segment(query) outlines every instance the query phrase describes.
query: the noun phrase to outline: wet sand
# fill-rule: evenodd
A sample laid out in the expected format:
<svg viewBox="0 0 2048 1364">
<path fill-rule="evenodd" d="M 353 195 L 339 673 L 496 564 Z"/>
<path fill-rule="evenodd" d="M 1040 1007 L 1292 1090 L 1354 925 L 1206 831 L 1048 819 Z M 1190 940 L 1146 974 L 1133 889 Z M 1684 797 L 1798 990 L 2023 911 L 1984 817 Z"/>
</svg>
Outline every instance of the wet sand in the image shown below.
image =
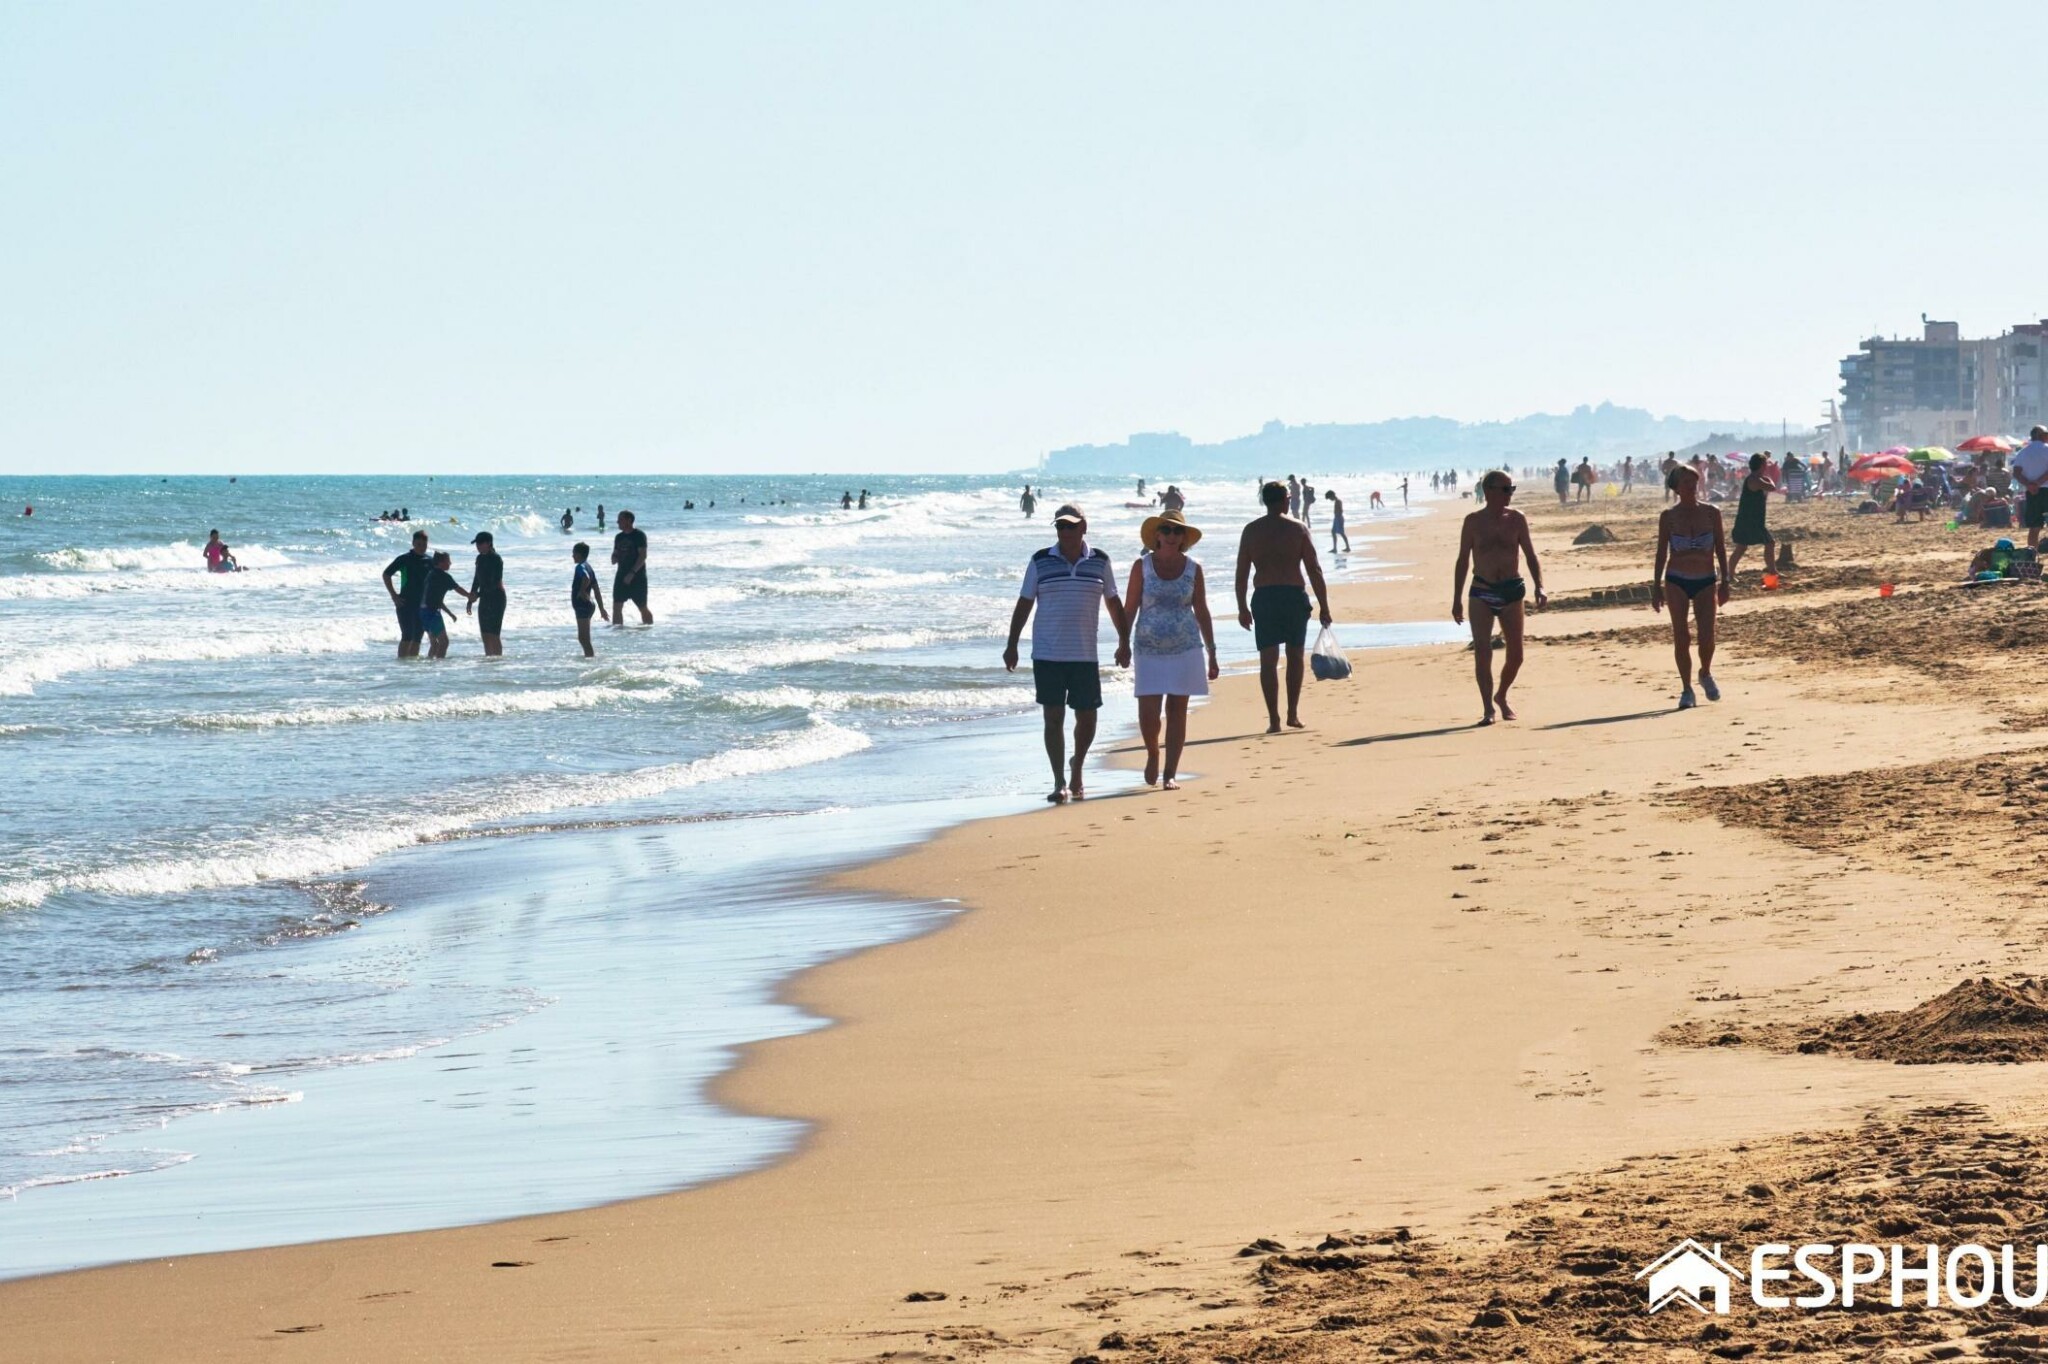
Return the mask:
<svg viewBox="0 0 2048 1364">
<path fill-rule="evenodd" d="M 817 1124 L 798 1155 L 768 1170 L 679 1194 L 480 1227 L 158 1262 L 0 1284 L 11 1349 L 26 1359 L 939 1359 L 1484 1357 L 1570 1354 L 1642 1326 L 1619 1286 L 1676 1234 L 1742 1241 L 1746 1185 L 1795 1183 L 1826 1167 L 1809 1156 L 1884 1141 L 1894 1184 L 1942 1167 L 1987 1128 L 2006 1134 L 1995 1158 L 2028 1173 L 2041 1084 L 2029 1065 L 1910 1064 L 1757 1045 L 1692 1045 L 1683 1028 L 1753 1016 L 1777 1026 L 1916 1006 L 1968 980 L 2034 971 L 2046 921 L 2010 860 L 1916 859 L 1910 853 L 2031 829 L 2030 785 L 1946 777 L 2030 763 L 2039 738 L 2012 720 L 2012 655 L 1984 632 L 2029 629 L 2040 589 L 2011 587 L 1995 606 L 1946 587 L 1981 536 L 1848 518 L 1835 506 L 1774 510 L 1807 563 L 1775 594 L 1745 586 L 1723 622 L 1722 703 L 1680 714 L 1662 622 L 1640 606 L 1579 606 L 1575 595 L 1647 579 L 1654 496 L 1578 509 L 1530 508 L 1560 609 L 1538 619 L 1514 723 L 1481 730 L 1467 652 L 1448 645 L 1362 655 L 1349 682 L 1309 685 L 1306 733 L 1265 737 L 1254 678 L 1232 677 L 1194 718 L 1182 792 L 1141 791 L 971 826 L 841 879 L 846 888 L 966 904 L 942 931 L 827 965 L 796 980 L 787 996 L 841 1026 L 752 1047 L 717 1092 L 740 1108 Z M 1394 527 L 1411 576 L 1342 590 L 1342 616 L 1415 621 L 1445 614 L 1459 506 Z M 1773 1212 L 1772 1237 L 1797 1241 L 1832 1226 L 1821 1189 Z M 1822 1320 L 1790 1348 L 1845 1355 L 1880 1345 Z M 1541 1206 L 1568 1201 L 1573 1235 L 1528 1235 Z M 1940 823 L 1906 838 L 1884 824 L 1907 808 L 1939 809 Z M 1568 547 L 1593 519 L 1615 526 L 1620 544 Z M 1865 573 L 1902 586 L 1881 612 Z M 1857 650 L 1817 647 L 1845 619 Z M 1559 1283 L 1598 1292 L 1543 1302 Z"/>
</svg>

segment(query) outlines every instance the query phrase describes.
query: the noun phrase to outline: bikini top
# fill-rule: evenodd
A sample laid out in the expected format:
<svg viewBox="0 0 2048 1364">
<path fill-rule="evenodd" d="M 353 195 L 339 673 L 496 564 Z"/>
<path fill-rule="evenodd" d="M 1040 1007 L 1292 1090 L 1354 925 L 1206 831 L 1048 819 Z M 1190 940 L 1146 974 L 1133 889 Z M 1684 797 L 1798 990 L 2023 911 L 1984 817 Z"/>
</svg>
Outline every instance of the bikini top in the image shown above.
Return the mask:
<svg viewBox="0 0 2048 1364">
<path fill-rule="evenodd" d="M 1711 550 L 1714 542 L 1714 533 L 1706 532 L 1695 535 L 1682 535 L 1674 532 L 1669 538 L 1670 548 L 1673 553 Z"/>
</svg>

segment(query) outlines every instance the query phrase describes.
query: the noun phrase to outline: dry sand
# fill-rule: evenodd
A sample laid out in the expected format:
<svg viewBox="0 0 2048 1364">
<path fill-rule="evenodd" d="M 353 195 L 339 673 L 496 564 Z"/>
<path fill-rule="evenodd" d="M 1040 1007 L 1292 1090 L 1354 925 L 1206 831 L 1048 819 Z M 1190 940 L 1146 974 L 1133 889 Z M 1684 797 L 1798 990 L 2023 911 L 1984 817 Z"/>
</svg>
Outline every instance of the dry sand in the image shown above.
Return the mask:
<svg viewBox="0 0 2048 1364">
<path fill-rule="evenodd" d="M 1896 1064 L 1840 1049 L 1698 1044 L 1747 1027 L 1765 1040 L 1913 1010 L 1969 981 L 2009 982 L 2038 972 L 2047 922 L 2023 848 L 2037 761 L 2003 636 L 2035 637 L 2040 588 L 2008 588 L 1996 599 L 1947 590 L 1977 539 L 1815 507 L 1782 512 L 1803 563 L 1776 594 L 1746 588 L 1723 619 L 1722 704 L 1680 714 L 1662 624 L 1641 607 L 1564 609 L 1538 618 L 1514 724 L 1478 730 L 1468 654 L 1453 646 L 1362 655 L 1349 682 L 1310 685 L 1307 732 L 1266 738 L 1252 678 L 1232 677 L 1194 718 L 1186 784 L 964 827 L 847 882 L 971 907 L 939 932 L 814 970 L 787 992 L 840 1026 L 756 1047 L 718 1088 L 728 1102 L 817 1124 L 802 1153 L 770 1170 L 675 1195 L 482 1227 L 132 1265 L 0 1285 L 0 1356 L 13 1359 L 1241 1359 L 1576 1357 L 1663 1342 L 1691 1353 L 1926 1351 L 2013 1354 L 2040 1342 L 2020 1315 L 1807 1314 L 1798 1321 L 1645 1317 L 1629 1276 L 1672 1240 L 1828 1239 L 1843 1226 L 1952 1227 L 1979 1213 L 2039 1235 L 2041 1083 L 2029 1065 Z M 1548 580 L 1562 601 L 1647 578 L 1654 495 L 1583 511 L 1533 507 Z M 1343 592 L 1347 618 L 1403 621 L 1444 615 L 1459 506 L 1402 528 L 1405 577 Z M 1591 519 L 1614 526 L 1619 544 L 1569 547 Z M 1987 840 L 1991 853 L 1951 859 L 1945 848 Z M 1961 1184 L 1959 1161 L 1996 1176 Z"/>
</svg>

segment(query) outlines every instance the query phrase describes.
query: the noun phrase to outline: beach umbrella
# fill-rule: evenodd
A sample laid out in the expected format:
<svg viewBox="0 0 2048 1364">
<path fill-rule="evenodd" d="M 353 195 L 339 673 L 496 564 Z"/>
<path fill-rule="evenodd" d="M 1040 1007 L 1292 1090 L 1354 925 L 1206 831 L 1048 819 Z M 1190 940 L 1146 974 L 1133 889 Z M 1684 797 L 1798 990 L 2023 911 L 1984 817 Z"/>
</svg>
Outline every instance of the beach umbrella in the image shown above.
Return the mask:
<svg viewBox="0 0 2048 1364">
<path fill-rule="evenodd" d="M 1908 458 L 1915 463 L 1951 462 L 1954 458 L 1953 453 L 1944 447 L 1930 446 L 1915 449 L 1909 453 Z"/>
<path fill-rule="evenodd" d="M 1955 449 L 1961 453 L 2010 453 L 2015 447 L 2009 442 L 1999 437 L 1991 435 L 1979 435 L 1962 442 Z"/>
<path fill-rule="evenodd" d="M 1902 445 L 1891 447 L 1878 453 L 1891 456 L 1908 456 L 1911 452 L 1909 448 Z"/>
</svg>

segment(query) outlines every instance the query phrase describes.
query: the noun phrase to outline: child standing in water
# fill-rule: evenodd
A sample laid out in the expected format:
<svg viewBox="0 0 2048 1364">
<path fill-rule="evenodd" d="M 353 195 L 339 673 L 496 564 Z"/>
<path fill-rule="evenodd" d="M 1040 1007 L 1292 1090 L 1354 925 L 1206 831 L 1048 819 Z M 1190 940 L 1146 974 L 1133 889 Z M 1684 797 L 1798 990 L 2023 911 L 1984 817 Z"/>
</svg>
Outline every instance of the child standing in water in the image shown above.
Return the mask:
<svg viewBox="0 0 2048 1364">
<path fill-rule="evenodd" d="M 587 543 L 579 542 L 573 546 L 572 555 L 575 565 L 572 575 L 572 607 L 576 617 L 578 638 L 586 657 L 594 657 L 594 648 L 590 631 L 591 616 L 597 615 L 609 621 L 597 576 L 587 563 L 589 548 Z"/>
</svg>

